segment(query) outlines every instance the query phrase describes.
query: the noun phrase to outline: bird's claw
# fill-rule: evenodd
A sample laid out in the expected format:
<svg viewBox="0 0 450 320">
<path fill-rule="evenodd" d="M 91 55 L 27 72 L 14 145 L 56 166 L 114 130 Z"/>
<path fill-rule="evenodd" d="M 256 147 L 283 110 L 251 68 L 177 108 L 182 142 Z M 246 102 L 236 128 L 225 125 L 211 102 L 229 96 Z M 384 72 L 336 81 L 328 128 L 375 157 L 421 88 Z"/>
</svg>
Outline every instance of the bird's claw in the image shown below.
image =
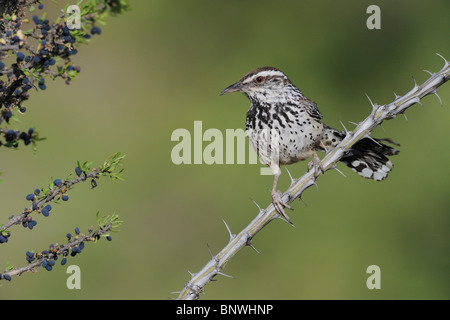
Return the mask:
<svg viewBox="0 0 450 320">
<path fill-rule="evenodd" d="M 314 178 L 316 178 L 321 174 L 323 174 L 325 170 L 324 169 L 323 167 L 320 159 L 316 153 L 314 153 L 313 156 L 312 160 L 308 163 L 308 170 L 310 170 L 313 166 L 314 168 Z"/>
<path fill-rule="evenodd" d="M 292 224 L 288 215 L 285 213 L 284 208 L 289 208 L 287 209 L 294 210 L 280 198 L 282 196 L 280 191 L 273 191 L 271 197 L 272 195 L 272 202 L 276 210 L 280 215 L 284 217 L 285 220 L 291 224 Z"/>
</svg>

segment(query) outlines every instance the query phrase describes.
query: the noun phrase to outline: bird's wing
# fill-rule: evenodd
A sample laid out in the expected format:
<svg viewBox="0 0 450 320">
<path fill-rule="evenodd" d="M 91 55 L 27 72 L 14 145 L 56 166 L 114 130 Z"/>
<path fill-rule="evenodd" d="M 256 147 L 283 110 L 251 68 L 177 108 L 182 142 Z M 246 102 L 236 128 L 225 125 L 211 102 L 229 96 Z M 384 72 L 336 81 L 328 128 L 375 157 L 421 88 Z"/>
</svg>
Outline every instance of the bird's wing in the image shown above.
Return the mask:
<svg viewBox="0 0 450 320">
<path fill-rule="evenodd" d="M 322 115 L 319 110 L 315 102 L 312 101 L 306 98 L 303 98 L 302 101 L 302 105 L 305 109 L 308 114 L 309 115 L 314 119 L 318 121 L 321 121 L 322 119 Z"/>
</svg>

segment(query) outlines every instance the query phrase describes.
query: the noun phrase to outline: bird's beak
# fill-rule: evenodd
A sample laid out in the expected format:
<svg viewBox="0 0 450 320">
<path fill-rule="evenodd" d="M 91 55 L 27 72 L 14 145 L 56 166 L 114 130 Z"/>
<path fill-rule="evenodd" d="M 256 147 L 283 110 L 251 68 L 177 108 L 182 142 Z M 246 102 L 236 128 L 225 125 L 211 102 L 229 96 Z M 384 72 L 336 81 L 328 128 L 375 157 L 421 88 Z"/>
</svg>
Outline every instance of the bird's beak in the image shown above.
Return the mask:
<svg viewBox="0 0 450 320">
<path fill-rule="evenodd" d="M 242 91 L 242 87 L 240 83 L 240 81 L 229 86 L 223 90 L 220 94 L 221 95 L 223 95 L 227 93 L 233 92 Z"/>
</svg>

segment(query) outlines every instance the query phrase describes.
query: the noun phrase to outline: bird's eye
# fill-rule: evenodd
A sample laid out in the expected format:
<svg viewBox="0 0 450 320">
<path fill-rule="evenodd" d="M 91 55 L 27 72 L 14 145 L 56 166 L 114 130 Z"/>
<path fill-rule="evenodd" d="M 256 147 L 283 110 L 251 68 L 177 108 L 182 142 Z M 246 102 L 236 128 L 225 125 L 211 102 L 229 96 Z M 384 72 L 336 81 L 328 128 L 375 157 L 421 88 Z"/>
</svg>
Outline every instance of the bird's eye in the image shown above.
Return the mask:
<svg viewBox="0 0 450 320">
<path fill-rule="evenodd" d="M 262 83 L 263 79 L 261 76 L 258 77 L 254 80 L 258 83 Z"/>
</svg>

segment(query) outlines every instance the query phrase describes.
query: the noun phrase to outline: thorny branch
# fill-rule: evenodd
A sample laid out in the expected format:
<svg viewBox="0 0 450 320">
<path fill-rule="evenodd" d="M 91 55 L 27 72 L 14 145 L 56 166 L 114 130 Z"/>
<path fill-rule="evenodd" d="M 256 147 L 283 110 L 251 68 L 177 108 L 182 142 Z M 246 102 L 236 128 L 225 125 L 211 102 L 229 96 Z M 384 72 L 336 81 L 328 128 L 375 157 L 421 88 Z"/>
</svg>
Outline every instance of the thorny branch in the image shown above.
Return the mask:
<svg viewBox="0 0 450 320">
<path fill-rule="evenodd" d="M 402 96 L 396 96 L 394 101 L 385 105 L 374 104 L 369 100 L 372 106 L 372 112 L 367 118 L 359 123 L 352 132 L 345 129 L 346 135 L 342 142 L 333 149 L 328 150 L 321 162 L 324 172 L 331 169 L 337 170 L 336 164 L 354 144 L 363 138 L 370 137 L 370 133 L 385 120 L 393 119 L 399 114 L 403 114 L 405 110 L 416 103 L 421 104 L 420 100 L 428 95 L 433 94 L 442 102 L 437 93 L 437 88 L 450 79 L 450 63 L 438 54 L 443 59 L 445 63 L 442 69 L 436 73 L 425 71 L 431 75 L 423 84 L 419 85 L 414 81 L 414 87 L 408 92 Z M 265 209 L 259 207 L 259 213 L 250 224 L 236 235 L 232 233 L 226 224 L 230 237 L 228 244 L 215 256 L 210 251 L 211 259 L 198 273 L 192 273 L 189 281 L 179 293 L 178 300 L 191 300 L 198 299 L 206 284 L 217 275 L 222 275 L 230 277 L 222 272 L 226 265 L 234 255 L 246 246 L 252 247 L 252 238 L 269 223 L 276 218 L 283 219 L 274 208 L 272 203 Z M 305 190 L 311 186 L 316 184 L 315 169 L 311 169 L 298 179 L 291 178 L 291 185 L 282 196 L 282 200 L 288 204 L 300 197 Z"/>
</svg>

